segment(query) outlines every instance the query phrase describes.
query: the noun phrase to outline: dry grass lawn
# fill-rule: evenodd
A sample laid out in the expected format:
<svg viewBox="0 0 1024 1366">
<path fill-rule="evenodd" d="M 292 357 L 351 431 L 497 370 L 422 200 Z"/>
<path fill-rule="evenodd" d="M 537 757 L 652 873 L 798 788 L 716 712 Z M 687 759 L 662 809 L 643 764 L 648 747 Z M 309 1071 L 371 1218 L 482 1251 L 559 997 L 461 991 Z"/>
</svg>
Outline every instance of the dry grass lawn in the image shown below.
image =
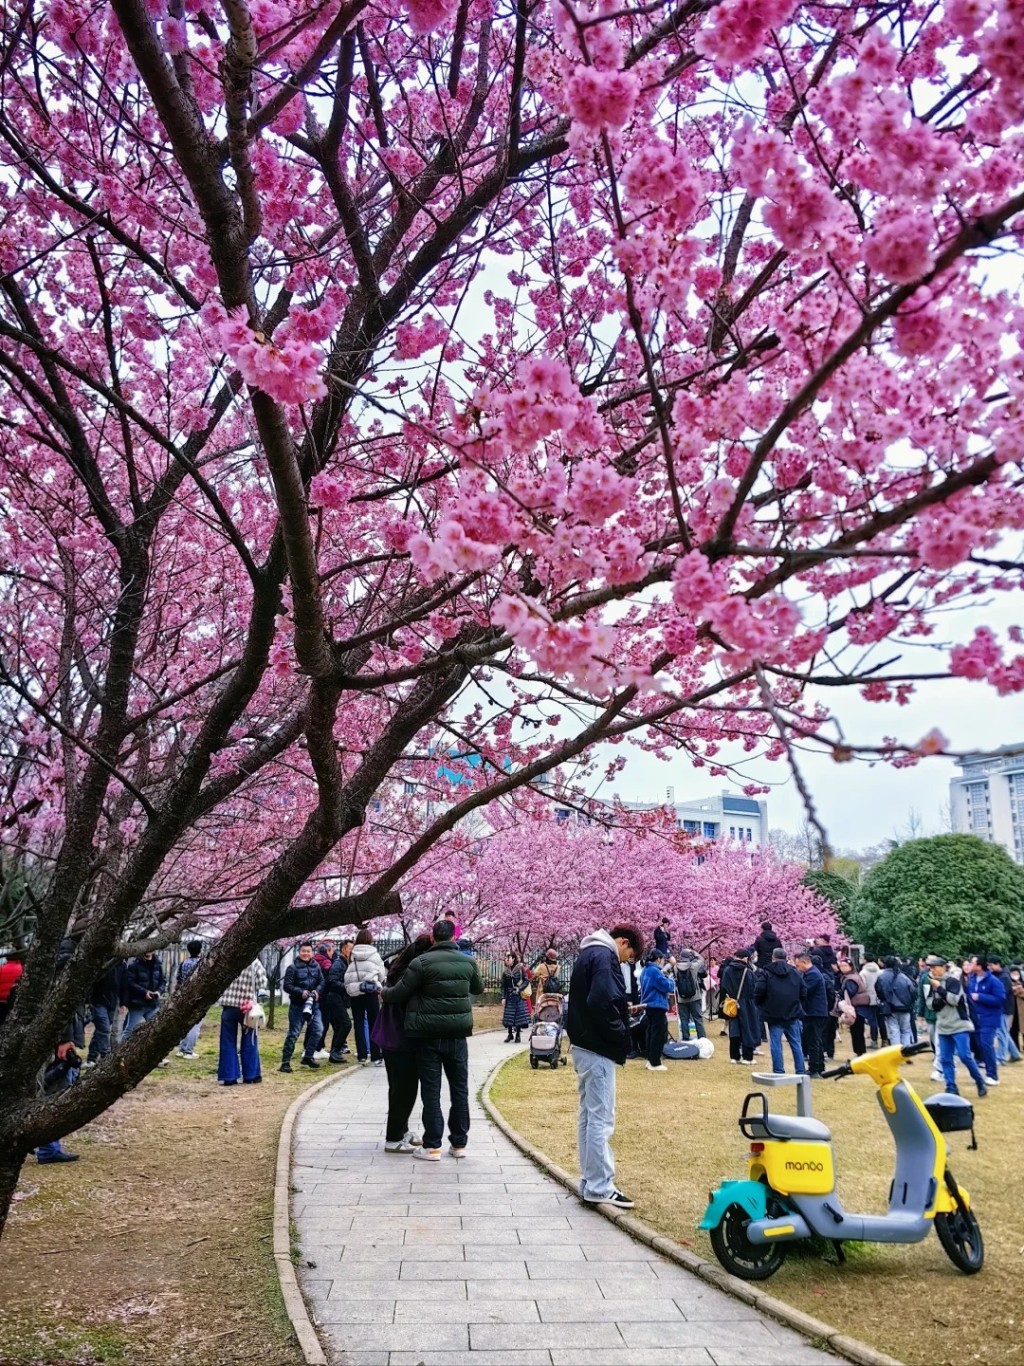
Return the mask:
<svg viewBox="0 0 1024 1366">
<path fill-rule="evenodd" d="M 935 1235 L 915 1246 L 856 1245 L 847 1249 L 847 1265 L 840 1267 L 808 1251 L 791 1256 L 767 1288 L 789 1303 L 915 1366 L 961 1366 L 965 1362 L 1020 1366 L 1024 1359 L 1024 1228 L 1019 1153 L 1024 1110 L 1024 1064 L 1002 1069 L 1000 1087 L 976 1105 L 978 1152 L 968 1151 L 966 1135 L 950 1135 L 950 1163 L 960 1182 L 968 1188 L 987 1244 L 985 1268 L 975 1277 L 965 1277 L 948 1261 Z M 636 1202 L 636 1215 L 711 1261 L 715 1259 L 707 1235 L 697 1229 L 710 1190 L 724 1177 L 743 1177 L 747 1145 L 736 1125 L 743 1096 L 752 1086 L 750 1069 L 728 1064 L 727 1041 L 711 1029 L 717 1052 L 710 1062 L 671 1062 L 667 1073 L 650 1073 L 641 1061 L 630 1062 L 619 1075 L 617 1131 L 613 1142 L 617 1182 Z M 885 1212 L 894 1148 L 867 1077 L 815 1085 L 815 1112 L 833 1131 L 840 1194 L 847 1209 Z M 510 1123 L 558 1164 L 577 1173 L 575 1077 L 572 1068 L 530 1070 L 524 1053 L 503 1067 L 491 1097 Z M 924 1096 L 942 1088 L 929 1081 L 929 1060 L 921 1057 L 905 1074 Z M 794 1112 L 794 1092 L 776 1090 L 770 1108 Z M 770 1068 L 766 1057 L 756 1066 Z"/>
</svg>

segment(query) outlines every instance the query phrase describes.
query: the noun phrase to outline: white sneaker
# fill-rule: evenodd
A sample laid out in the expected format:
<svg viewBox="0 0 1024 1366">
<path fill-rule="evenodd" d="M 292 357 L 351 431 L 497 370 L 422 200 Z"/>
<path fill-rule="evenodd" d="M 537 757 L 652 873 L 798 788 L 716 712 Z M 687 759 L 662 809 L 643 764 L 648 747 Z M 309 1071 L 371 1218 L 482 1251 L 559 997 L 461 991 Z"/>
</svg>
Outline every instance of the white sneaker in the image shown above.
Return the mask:
<svg viewBox="0 0 1024 1366">
<path fill-rule="evenodd" d="M 452 1158 L 459 1159 L 463 1159 L 467 1157 L 467 1151 L 465 1147 L 458 1148 L 454 1146 L 449 1146 L 449 1152 Z"/>
<path fill-rule="evenodd" d="M 404 1139 L 398 1141 L 386 1142 L 383 1150 L 387 1153 L 406 1154 L 413 1153 L 416 1151 L 411 1144 L 407 1143 Z"/>
<path fill-rule="evenodd" d="M 169 1057 L 166 1057 L 157 1063 L 158 1067 L 166 1067 L 169 1065 L 170 1059 Z"/>
<path fill-rule="evenodd" d="M 418 1147 L 422 1145 L 422 1138 L 410 1130 L 405 1133 L 403 1141 L 413 1147 Z"/>
<path fill-rule="evenodd" d="M 984 1079 L 986 1087 L 998 1086 L 1001 1082 L 999 1080 L 991 1077 L 986 1076 Z"/>
<path fill-rule="evenodd" d="M 662 1064 L 655 1065 L 647 1061 L 646 1066 L 647 1070 L 663 1072 L 669 1070 Z"/>
<path fill-rule="evenodd" d="M 328 1050 L 324 1049 L 319 1049 L 312 1055 L 315 1060 L 324 1060 L 328 1059 L 330 1055 Z"/>
<path fill-rule="evenodd" d="M 422 1146 L 415 1149 L 413 1153 L 414 1159 L 433 1162 L 439 1162 L 441 1159 L 441 1153 L 440 1149 L 430 1149 Z"/>
<path fill-rule="evenodd" d="M 936 1082 L 944 1082 L 944 1074 L 940 1071 L 936 1069 L 931 1072 L 930 1076 L 930 1080 Z"/>
</svg>

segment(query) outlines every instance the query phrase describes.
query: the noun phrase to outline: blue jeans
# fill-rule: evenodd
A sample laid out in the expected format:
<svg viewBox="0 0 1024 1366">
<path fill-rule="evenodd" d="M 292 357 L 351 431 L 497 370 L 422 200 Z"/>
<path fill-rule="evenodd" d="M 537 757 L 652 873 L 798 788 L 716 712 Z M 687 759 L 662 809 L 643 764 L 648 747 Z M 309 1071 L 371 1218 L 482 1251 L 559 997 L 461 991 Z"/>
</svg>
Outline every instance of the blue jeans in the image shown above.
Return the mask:
<svg viewBox="0 0 1024 1366">
<path fill-rule="evenodd" d="M 1004 1015 L 1002 1024 L 997 1029 L 995 1037 L 995 1047 L 997 1062 L 1003 1064 L 1021 1059 L 1022 1055 L 1010 1036 L 1009 1025 L 1010 1017 Z"/>
<path fill-rule="evenodd" d="M 448 1081 L 450 1104 L 448 1120 L 449 1140 L 453 1148 L 465 1148 L 470 1124 L 468 1082 L 468 1046 L 465 1038 L 416 1040 L 416 1059 L 423 1110 L 423 1147 L 437 1150 L 441 1145 L 444 1124 L 440 1098 L 442 1072 Z"/>
<path fill-rule="evenodd" d="M 258 1031 L 244 1027 L 241 1008 L 225 1006 L 222 1011 L 219 1045 L 218 1082 L 236 1083 L 240 1076 L 244 1082 L 253 1082 L 261 1077 L 261 1071 L 258 1044 Z M 239 1063 L 238 1031 L 241 1026 L 241 1067 Z"/>
<path fill-rule="evenodd" d="M 308 1016 L 304 1015 L 303 1009 L 306 1002 L 296 1003 L 290 1000 L 288 1014 L 288 1029 L 282 1049 L 282 1064 L 290 1062 L 298 1038 L 305 1022 L 306 1028 L 303 1056 L 309 1060 L 318 1047 L 323 1030 L 318 1002 L 314 1002 L 312 1013 Z"/>
<path fill-rule="evenodd" d="M 194 1054 L 201 1030 L 202 1021 L 198 1021 L 182 1039 L 179 1044 L 179 1048 L 183 1053 Z"/>
<path fill-rule="evenodd" d="M 578 1132 L 579 1161 L 581 1174 L 580 1195 L 584 1201 L 598 1202 L 611 1196 L 615 1190 L 613 1156 L 609 1144 L 615 1125 L 616 1085 L 616 1064 L 609 1059 L 592 1051 L 573 1045 L 571 1051 L 577 1078 L 579 1101 Z"/>
<path fill-rule="evenodd" d="M 955 1075 L 955 1058 L 961 1061 L 976 1084 L 983 1085 L 984 1079 L 971 1052 L 969 1031 L 952 1034 L 937 1034 L 938 1056 L 939 1062 L 944 1078 L 946 1091 L 958 1094 Z"/>
<path fill-rule="evenodd" d="M 908 1046 L 914 1043 L 914 1038 L 910 1011 L 894 1011 L 883 1020 L 889 1045 L 898 1045 Z"/>
<path fill-rule="evenodd" d="M 127 1040 L 137 1027 L 145 1021 L 149 1020 L 159 1007 L 159 1000 L 142 1005 L 129 1007 L 126 1022 L 122 1031 L 122 1041 Z"/>
<path fill-rule="evenodd" d="M 995 1043 L 998 1026 L 994 1024 L 978 1024 L 977 1037 L 986 1074 L 991 1079 L 998 1080 L 998 1070 L 996 1058 Z"/>
<path fill-rule="evenodd" d="M 776 1073 L 785 1073 L 782 1042 L 784 1036 L 789 1044 L 793 1057 L 795 1073 L 803 1073 L 807 1070 L 802 1047 L 802 1029 L 800 1019 L 790 1021 L 768 1024 L 772 1070 Z"/>
<path fill-rule="evenodd" d="M 102 1005 L 93 1004 L 91 1007 L 94 1030 L 88 1049 L 88 1060 L 94 1062 L 109 1053 L 118 1040 L 118 1023 L 119 1007 L 111 1009 Z"/>
<path fill-rule="evenodd" d="M 681 1041 L 688 1041 L 690 1034 L 690 1025 L 692 1021 L 698 1040 L 706 1037 L 700 998 L 690 1001 L 678 1001 L 677 1006 Z"/>
</svg>

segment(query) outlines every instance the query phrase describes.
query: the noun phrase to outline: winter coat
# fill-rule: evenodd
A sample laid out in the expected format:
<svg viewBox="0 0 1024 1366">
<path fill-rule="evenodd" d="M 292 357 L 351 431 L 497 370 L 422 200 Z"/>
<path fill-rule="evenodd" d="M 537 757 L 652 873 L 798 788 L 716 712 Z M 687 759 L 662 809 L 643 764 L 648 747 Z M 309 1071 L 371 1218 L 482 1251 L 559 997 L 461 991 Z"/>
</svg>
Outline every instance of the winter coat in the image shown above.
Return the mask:
<svg viewBox="0 0 1024 1366">
<path fill-rule="evenodd" d="M 504 1005 L 502 1020 L 503 1027 L 510 1031 L 528 1027 L 531 1019 L 528 1003 L 520 994 L 521 990 L 530 984 L 527 970 L 523 964 L 518 963 L 511 969 L 506 968 L 503 972 L 501 980 L 501 992 Z"/>
<path fill-rule="evenodd" d="M 378 951 L 370 944 L 355 944 L 344 975 L 344 984 L 349 997 L 355 998 L 363 994 L 361 984 L 365 982 L 374 982 L 383 988 L 387 979 L 387 971 Z"/>
<path fill-rule="evenodd" d="M 728 996 L 738 1001 L 739 1014 L 728 1021 L 729 1037 L 738 1038 L 751 1051 L 760 1045 L 762 1036 L 761 1018 L 754 996 L 754 985 L 755 973 L 743 960 L 729 957 L 722 964 L 719 971 L 719 1005 Z"/>
<path fill-rule="evenodd" d="M 676 983 L 654 962 L 650 962 L 643 969 L 640 982 L 641 1003 L 646 1007 L 668 1011 L 669 997 L 674 991 Z"/>
<path fill-rule="evenodd" d="M 308 963 L 296 958 L 286 970 L 283 985 L 284 992 L 293 1004 L 302 1005 L 304 998 L 303 993 L 321 993 L 324 983 L 323 975 L 318 964 L 312 958 Z"/>
<path fill-rule="evenodd" d="M 924 984 L 924 994 L 927 1007 L 934 1013 L 937 1034 L 944 1035 L 973 1032 L 973 1027 L 962 982 L 953 974 L 947 974 L 939 984 L 927 973 Z"/>
<path fill-rule="evenodd" d="M 162 964 L 157 956 L 149 960 L 139 957 L 130 960 L 127 965 L 123 979 L 124 999 L 123 1003 L 131 1009 L 155 1004 L 145 996 L 147 992 L 164 993 L 166 986 L 166 979 Z"/>
<path fill-rule="evenodd" d="M 869 998 L 867 1004 L 873 1006 L 877 1005 L 877 999 L 876 985 L 881 969 L 877 963 L 869 960 L 862 965 L 859 973 L 865 990 Z"/>
<path fill-rule="evenodd" d="M 828 1017 L 828 1001 L 825 975 L 813 965 L 802 974 L 801 1001 L 804 1015 L 812 1019 Z"/>
<path fill-rule="evenodd" d="M 817 956 L 821 959 L 821 969 L 823 973 L 830 974 L 834 977 L 838 975 L 838 961 L 835 951 L 831 945 L 815 945 L 809 950 L 812 955 Z"/>
<path fill-rule="evenodd" d="M 332 957 L 318 951 L 314 951 L 313 960 L 320 968 L 326 981 L 331 966 L 335 958 L 339 956 L 336 951 Z"/>
<path fill-rule="evenodd" d="M 1008 1019 L 1014 1015 L 1015 1004 L 1011 981 L 1008 972 L 992 970 L 992 974 L 998 983 L 1002 986 L 1004 993 L 1003 1013 Z"/>
<path fill-rule="evenodd" d="M 780 938 L 773 929 L 760 932 L 755 941 L 755 967 L 765 969 L 771 964 L 773 951 L 777 948 L 782 947 Z"/>
<path fill-rule="evenodd" d="M 347 991 L 345 985 L 345 976 L 349 964 L 347 959 L 339 952 L 335 955 L 325 976 L 325 982 L 322 995 L 326 998 L 335 997 L 342 997 L 347 999 Z"/>
<path fill-rule="evenodd" d="M 667 956 L 670 948 L 670 936 L 668 931 L 659 925 L 654 930 L 653 934 L 654 944 L 654 948 Z"/>
<path fill-rule="evenodd" d="M 627 995 L 616 944 L 606 930 L 601 929 L 584 938 L 570 978 L 567 1023 L 567 1030 L 572 1044 L 605 1057 L 619 1065 L 624 1064 L 630 1047 Z"/>
<path fill-rule="evenodd" d="M 468 1037 L 473 1032 L 472 997 L 484 991 L 484 985 L 476 960 L 459 952 L 454 942 L 447 941 L 436 944 L 411 962 L 397 983 L 383 990 L 384 1003 L 405 1005 L 404 1036 L 408 1039 L 451 1039 Z"/>
<path fill-rule="evenodd" d="M 678 999 L 683 1002 L 700 1001 L 705 993 L 707 975 L 707 970 L 705 962 L 702 956 L 694 951 L 684 949 L 677 955 L 676 968 L 676 986 Z M 679 990 L 679 973 L 689 969 L 693 976 L 695 988 L 694 992 L 685 994 Z"/>
<path fill-rule="evenodd" d="M 878 975 L 875 985 L 876 994 L 882 1014 L 911 1011 L 914 1006 L 916 991 L 914 982 L 899 969 L 886 968 Z"/>
<path fill-rule="evenodd" d="M 545 959 L 538 964 L 534 971 L 532 982 L 533 986 L 533 999 L 536 1004 L 540 996 L 545 993 L 558 994 L 564 990 L 561 979 L 559 964 L 555 962 L 550 962 Z"/>
<path fill-rule="evenodd" d="M 6 1003 L 10 1000 L 11 994 L 16 988 L 24 972 L 24 966 L 21 962 L 8 961 L 0 965 L 0 1003 Z"/>
<path fill-rule="evenodd" d="M 974 1006 L 979 1026 L 986 1029 L 1000 1026 L 1003 1018 L 1003 1006 L 1005 995 L 1002 984 L 994 974 L 987 970 L 971 976 L 967 989 L 969 997 Z"/>
<path fill-rule="evenodd" d="M 785 1023 L 802 1017 L 801 996 L 802 978 L 797 969 L 784 961 L 774 961 L 767 968 L 757 973 L 754 985 L 754 997 L 766 1022 L 770 1024 Z"/>
<path fill-rule="evenodd" d="M 119 960 L 110 964 L 93 983 L 89 997 L 90 1005 L 102 1007 L 108 1011 L 116 1011 L 120 1005 L 124 989 L 125 964 Z"/>
</svg>

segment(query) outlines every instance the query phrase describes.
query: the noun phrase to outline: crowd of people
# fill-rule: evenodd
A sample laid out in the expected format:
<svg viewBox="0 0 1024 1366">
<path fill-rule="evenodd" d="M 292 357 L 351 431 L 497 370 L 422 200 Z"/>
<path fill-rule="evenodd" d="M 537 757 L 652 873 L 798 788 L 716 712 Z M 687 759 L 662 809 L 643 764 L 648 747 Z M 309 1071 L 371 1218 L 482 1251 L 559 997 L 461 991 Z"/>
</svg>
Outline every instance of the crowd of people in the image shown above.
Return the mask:
<svg viewBox="0 0 1024 1366">
<path fill-rule="evenodd" d="M 845 1030 L 855 1056 L 885 1044 L 913 1044 L 925 1030 L 934 1051 L 932 1078 L 956 1094 L 959 1063 L 982 1097 L 1000 1083 L 999 1067 L 1020 1061 L 1024 1014 L 1024 969 L 993 954 L 953 963 L 935 953 L 912 961 L 891 956 L 858 960 L 834 950 L 826 933 L 789 952 L 768 920 L 751 940 L 719 960 L 684 939 L 674 948 L 671 922 L 664 917 L 654 926 L 648 953 L 641 932 L 628 923 L 583 938 L 566 984 L 557 948 L 549 945 L 529 967 L 515 951 L 506 955 L 500 986 L 506 1042 L 521 1042 L 541 998 L 565 995 L 564 1012 L 580 1094 L 579 1133 L 582 1199 L 629 1206 L 615 1189 L 608 1142 L 614 1122 L 614 1068 L 632 1058 L 644 1058 L 651 1071 L 665 1071 L 663 1055 L 673 1015 L 682 1041 L 706 1038 L 710 1021 L 718 1017 L 733 1066 L 752 1065 L 767 1045 L 773 1072 L 784 1072 L 787 1047 L 795 1070 L 820 1079 Z M 386 1068 L 389 1096 L 385 1151 L 439 1161 L 442 1141 L 441 1083 L 446 1078 L 450 1094 L 449 1145 L 454 1157 L 464 1155 L 469 1130 L 467 1037 L 472 1033 L 472 999 L 484 989 L 472 947 L 451 912 L 385 963 L 366 928 L 353 937 L 302 942 L 283 979 L 288 1014 L 279 1070 L 290 1074 L 297 1046 L 301 1067 L 347 1063 L 353 1039 L 357 1063 Z M 92 1068 L 157 1012 L 169 986 L 160 956 L 150 951 L 106 969 L 89 992 L 88 1013 L 94 1027 L 85 1049 L 85 1012 L 77 1012 L 59 1043 L 43 1084 L 52 1091 L 74 1083 L 80 1068 Z M 269 983 L 264 965 L 256 959 L 222 992 L 217 1079 L 225 1087 L 262 1081 L 259 1041 Z M 23 970 L 22 956 L 12 953 L 0 967 L 0 1025 L 11 1007 Z M 176 986 L 183 985 L 200 964 L 204 946 L 197 938 L 176 970 Z M 41 1163 L 77 1160 L 57 1142 L 36 1153 Z M 201 1021 L 179 1041 L 179 1056 L 195 1057 Z M 423 1102 L 423 1142 L 409 1126 L 418 1094 Z"/>
</svg>

